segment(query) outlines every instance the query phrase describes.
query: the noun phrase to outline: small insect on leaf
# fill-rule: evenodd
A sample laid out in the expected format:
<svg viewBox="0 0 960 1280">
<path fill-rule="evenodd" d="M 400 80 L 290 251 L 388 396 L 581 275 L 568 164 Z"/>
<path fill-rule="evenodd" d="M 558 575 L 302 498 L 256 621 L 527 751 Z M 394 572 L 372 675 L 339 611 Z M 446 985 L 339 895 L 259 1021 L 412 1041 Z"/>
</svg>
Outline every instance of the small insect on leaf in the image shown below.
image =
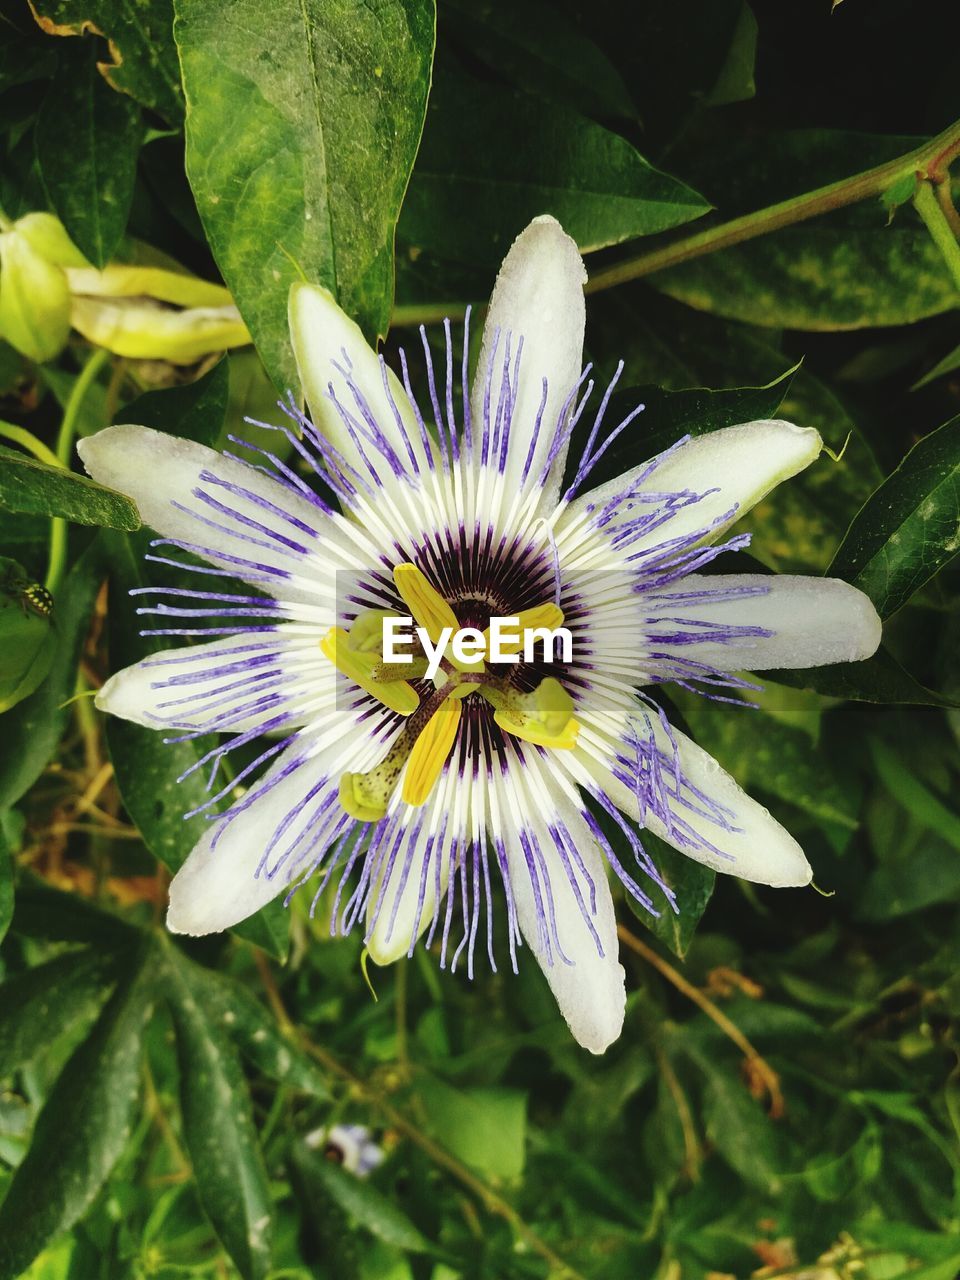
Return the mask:
<svg viewBox="0 0 960 1280">
<path fill-rule="evenodd" d="M 47 675 L 53 659 L 56 635 L 53 623 L 54 599 L 45 587 L 32 581 L 21 566 L 13 560 L 0 559 L 0 712 L 10 708 L 34 691 Z"/>
</svg>

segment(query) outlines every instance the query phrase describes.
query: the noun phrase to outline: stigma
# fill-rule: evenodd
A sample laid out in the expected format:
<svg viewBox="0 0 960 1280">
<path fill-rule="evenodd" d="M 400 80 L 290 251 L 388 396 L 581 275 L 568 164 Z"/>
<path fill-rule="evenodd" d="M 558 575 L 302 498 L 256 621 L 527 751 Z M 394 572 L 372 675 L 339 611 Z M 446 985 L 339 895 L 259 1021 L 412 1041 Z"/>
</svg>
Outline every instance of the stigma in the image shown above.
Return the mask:
<svg viewBox="0 0 960 1280">
<path fill-rule="evenodd" d="M 484 700 L 499 730 L 539 747 L 568 750 L 576 745 L 579 729 L 571 696 L 557 678 L 545 677 L 534 689 L 523 692 L 516 679 L 540 639 L 547 662 L 558 634 L 561 638 L 564 660 L 569 660 L 569 633 L 562 628 L 563 615 L 557 604 L 547 603 L 524 610 L 507 619 L 492 618 L 485 630 L 462 626 L 452 606 L 413 563 L 402 563 L 392 571 L 397 593 L 416 624 L 416 633 L 400 634 L 398 624 L 404 616 L 393 610 L 369 610 L 359 613 L 348 630 L 333 628 L 320 643 L 322 652 L 348 680 L 405 721 L 383 760 L 366 773 L 343 773 L 339 788 L 340 805 L 349 816 L 364 823 L 383 820 L 399 788 L 401 802 L 418 808 L 428 800 L 456 744 L 465 699 L 472 697 Z"/>
</svg>

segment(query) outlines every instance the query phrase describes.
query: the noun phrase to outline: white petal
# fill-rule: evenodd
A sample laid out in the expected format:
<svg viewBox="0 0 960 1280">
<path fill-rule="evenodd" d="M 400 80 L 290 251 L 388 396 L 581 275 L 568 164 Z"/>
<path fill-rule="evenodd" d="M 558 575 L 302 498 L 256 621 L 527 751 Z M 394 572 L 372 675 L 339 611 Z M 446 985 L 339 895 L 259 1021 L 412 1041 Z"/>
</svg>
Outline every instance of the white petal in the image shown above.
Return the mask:
<svg viewBox="0 0 960 1280">
<path fill-rule="evenodd" d="M 675 815 L 688 822 L 694 831 L 726 856 L 718 856 L 706 850 L 691 850 L 668 826 L 651 816 L 648 820 L 649 828 L 683 852 L 717 870 L 749 881 L 774 887 L 798 887 L 808 884 L 812 878 L 812 870 L 799 844 L 763 805 L 752 799 L 712 756 L 674 728 L 673 734 L 679 749 L 680 765 L 685 782 L 683 796 L 687 803 L 675 805 Z M 726 811 L 731 829 L 727 830 L 697 813 L 702 803 L 693 792 L 698 792 Z M 663 750 L 673 750 L 665 736 L 661 734 Z"/>
<path fill-rule="evenodd" d="M 557 522 L 557 536 L 589 515 L 594 521 L 607 506 L 623 500 L 622 512 L 610 507 L 612 518 L 605 524 L 606 535 L 612 535 L 624 523 L 636 519 L 637 507 L 627 500 L 633 495 L 691 493 L 703 496 L 676 511 L 668 521 L 630 540 L 624 551 L 631 554 L 677 538 L 688 537 L 702 530 L 709 530 L 702 541 L 712 542 L 778 485 L 802 470 L 817 458 L 822 448 L 822 439 L 814 428 L 800 428 L 786 421 L 768 420 L 728 427 L 694 438 L 667 454 L 653 470 L 645 463 L 592 490 L 573 501 Z"/>
<path fill-rule="evenodd" d="M 638 821 L 686 855 L 722 873 L 773 887 L 800 887 L 810 882 L 813 872 L 800 846 L 763 805 L 752 799 L 712 756 L 674 727 L 669 736 L 653 712 L 646 718 L 641 715 L 639 723 L 644 733 L 652 731 L 661 753 L 661 767 L 667 770 L 668 789 L 661 795 L 661 807 L 670 814 L 669 824 L 648 808 L 641 817 L 634 781 L 637 775 L 637 754 L 625 722 L 616 741 L 602 732 L 581 734 L 581 742 L 568 764 L 584 769 L 623 813 Z M 673 754 L 677 754 L 682 782 L 679 799 L 669 791 L 674 791 Z M 681 823 L 689 827 L 693 840 L 682 838 Z"/>
<path fill-rule="evenodd" d="M 291 726 L 307 723 L 321 697 L 332 704 L 335 687 L 335 669 L 322 655 L 314 639 L 286 637 L 282 628 L 271 634 L 249 632 L 158 653 L 112 675 L 98 692 L 95 701 L 98 709 L 145 726 L 237 733 L 245 732 L 284 711 Z M 282 704 L 272 699 L 268 707 L 260 708 L 262 698 L 283 697 Z"/>
<path fill-rule="evenodd" d="M 543 379 L 547 380 L 548 394 L 527 476 L 530 483 L 536 483 L 554 442 L 560 414 L 581 373 L 585 312 L 583 288 L 587 275 L 575 243 L 550 215 L 535 218 L 514 242 L 501 267 L 490 302 L 471 400 L 474 437 L 482 424 L 487 381 L 492 361 L 490 411 L 493 418 L 504 389 L 504 367 L 512 371 L 519 338 L 523 339 L 518 388 L 511 423 L 507 461 L 508 479 L 519 485 L 526 467 L 543 396 Z M 550 487 L 554 494 L 561 478 L 566 451 L 565 447 L 553 464 Z M 508 334 L 510 341 L 510 365 L 504 366 Z"/>
<path fill-rule="evenodd" d="M 466 820 L 464 812 L 464 791 L 458 768 L 448 768 L 438 781 L 427 803 L 417 810 L 403 804 L 406 836 L 387 872 L 386 886 L 380 873 L 368 903 L 366 944 L 371 958 L 379 965 L 389 965 L 409 953 L 416 941 L 432 925 L 438 906 L 444 900 L 449 882 L 454 838 L 463 836 Z"/>
<path fill-rule="evenodd" d="M 361 454 L 342 414 L 329 395 L 330 384 L 341 406 L 358 422 L 363 422 L 357 402 L 344 374 L 348 372 L 390 447 L 406 472 L 428 468 L 428 448 L 405 391 L 398 378 L 370 348 L 357 324 L 340 308 L 329 291 L 320 286 L 297 282 L 290 288 L 289 319 L 292 343 L 302 384 L 314 425 L 334 446 L 339 454 L 368 481 L 369 475 L 366 458 L 372 462 L 382 483 L 390 483 L 394 472 L 383 453 L 366 440 Z M 385 371 L 390 394 L 384 388 Z M 412 450 L 416 468 L 409 455 Z"/>
<path fill-rule="evenodd" d="M 316 593 L 293 584 L 296 575 L 313 574 L 331 554 L 346 554 L 346 545 L 331 519 L 322 510 L 261 471 L 194 442 L 136 425 L 117 425 L 78 442 L 78 451 L 88 473 L 96 480 L 133 498 L 144 522 L 164 536 L 200 548 L 204 559 L 227 568 L 236 576 L 282 598 L 314 598 Z M 217 482 L 200 479 L 207 471 L 217 478 Z M 216 508 L 217 503 L 230 509 L 231 515 Z"/>
<path fill-rule="evenodd" d="M 248 917 L 290 886 L 323 850 L 336 829 L 331 822 L 343 814 L 337 805 L 329 805 L 319 817 L 318 810 L 337 788 L 342 771 L 369 767 L 371 754 L 383 750 L 372 741 L 375 723 L 353 724 L 340 715 L 332 733 L 328 731 L 317 749 L 301 738 L 288 746 L 252 791 L 234 807 L 235 816 L 227 823 L 213 822 L 170 883 L 167 926 L 172 932 L 199 935 L 220 932 Z M 315 754 L 285 776 L 281 776 L 310 748 Z M 274 876 L 266 872 L 276 867 Z"/>
<path fill-rule="evenodd" d="M 656 647 L 654 636 L 681 632 L 691 620 L 718 628 L 759 628 L 773 633 L 768 636 L 733 636 L 722 642 L 710 639 L 710 629 L 703 628 L 704 640 L 676 647 L 675 655 L 725 671 L 802 668 L 867 659 L 878 649 L 883 624 L 867 595 L 841 580 L 787 575 L 690 575 L 672 585 L 639 598 L 647 623 L 652 617 L 663 620 L 647 632 L 645 648 Z"/>
<path fill-rule="evenodd" d="M 516 916 L 525 941 L 536 957 L 556 999 L 561 1012 L 579 1044 L 598 1055 L 620 1036 L 625 1010 L 625 982 L 619 954 L 615 915 L 603 856 L 582 816 L 560 789 L 542 777 L 538 790 L 549 795 L 550 816 L 543 813 L 532 793 L 522 819 L 515 813 L 516 836 L 505 844 Z M 556 928 L 553 938 L 543 905 L 545 898 L 541 877 L 536 890 L 519 836 L 520 826 L 535 835 L 547 867 Z M 566 868 L 550 826 L 566 828 L 583 865 L 582 870 L 568 853 Z M 602 955 L 586 922 L 581 902 L 585 905 L 603 951 Z M 573 886 L 574 880 L 579 890 L 580 902 Z"/>
</svg>

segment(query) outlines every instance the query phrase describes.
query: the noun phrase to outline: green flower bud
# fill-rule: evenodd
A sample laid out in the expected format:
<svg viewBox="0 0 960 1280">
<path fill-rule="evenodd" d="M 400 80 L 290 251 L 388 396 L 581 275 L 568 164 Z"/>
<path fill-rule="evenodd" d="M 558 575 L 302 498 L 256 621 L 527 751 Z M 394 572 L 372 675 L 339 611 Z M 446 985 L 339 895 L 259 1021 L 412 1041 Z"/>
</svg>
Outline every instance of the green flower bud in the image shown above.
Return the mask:
<svg viewBox="0 0 960 1280">
<path fill-rule="evenodd" d="M 25 698 L 39 686 L 50 670 L 56 647 L 56 634 L 52 621 L 52 602 L 45 589 L 31 582 L 20 565 L 13 561 L 4 559 L 0 561 L 0 712 L 6 711 Z"/>
<path fill-rule="evenodd" d="M 183 271 L 176 271 L 149 265 L 111 263 L 101 271 L 88 267 L 84 269 L 68 269 L 67 274 L 71 290 L 76 295 L 109 298 L 146 297 L 181 307 L 221 307 L 232 303 L 232 297 L 224 286 L 209 282 Z"/>
<path fill-rule="evenodd" d="M 46 212 L 34 212 L 24 216 L 15 223 L 15 230 L 21 233 L 29 242 L 32 248 L 49 262 L 62 267 L 71 268 L 90 268 L 90 264 L 71 240 L 58 217 Z"/>
<path fill-rule="evenodd" d="M 28 236 L 16 228 L 0 234 L 0 335 L 23 355 L 37 362 L 45 362 L 57 356 L 67 342 L 70 328 L 70 295 L 67 279 L 61 267 L 43 257 L 32 245 Z"/>
<path fill-rule="evenodd" d="M 119 298 L 103 299 L 86 296 L 74 296 L 72 310 L 72 325 L 90 342 L 127 358 L 161 360 L 184 365 L 192 364 L 209 354 L 248 343 L 252 340 L 235 306 L 195 307 L 180 311 L 171 309 L 147 298 Z"/>
</svg>

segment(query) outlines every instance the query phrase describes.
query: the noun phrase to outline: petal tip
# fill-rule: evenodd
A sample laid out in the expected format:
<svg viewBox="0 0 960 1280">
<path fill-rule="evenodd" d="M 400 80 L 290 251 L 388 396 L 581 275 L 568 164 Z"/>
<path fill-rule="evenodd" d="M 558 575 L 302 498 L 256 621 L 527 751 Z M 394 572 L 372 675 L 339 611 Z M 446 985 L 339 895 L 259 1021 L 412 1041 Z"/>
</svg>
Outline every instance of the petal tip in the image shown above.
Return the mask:
<svg viewBox="0 0 960 1280">
<path fill-rule="evenodd" d="M 770 874 L 758 883 L 764 883 L 769 887 L 782 889 L 807 887 L 813 880 L 813 869 L 800 846 L 794 842 L 795 848 L 789 852 L 793 855 L 783 858 L 779 866 Z"/>
<path fill-rule="evenodd" d="M 388 943 L 375 934 L 365 941 L 368 957 L 379 967 L 388 967 L 405 957 L 409 948 L 409 942 L 394 936 Z"/>
<path fill-rule="evenodd" d="M 858 596 L 857 625 L 854 631 L 855 655 L 851 660 L 864 660 L 873 656 L 879 648 L 882 638 L 882 620 L 873 603 L 865 593 L 854 588 Z"/>
<path fill-rule="evenodd" d="M 115 438 L 116 427 L 108 427 L 90 436 L 76 440 L 76 451 L 88 474 L 92 476 L 100 458 L 103 446 L 109 443 L 109 438 Z M 108 437 L 107 441 L 102 437 Z"/>
<path fill-rule="evenodd" d="M 622 965 L 616 965 L 616 971 L 609 974 L 605 983 L 604 998 L 599 998 L 592 1004 L 585 1017 L 577 1018 L 574 1010 L 561 1009 L 575 1038 L 580 1046 L 595 1056 L 600 1056 L 619 1039 L 623 1028 L 626 1000 L 625 971 Z"/>
<path fill-rule="evenodd" d="M 171 884 L 165 923 L 167 930 L 171 933 L 183 936 L 202 936 L 207 933 L 221 931 L 215 928 L 209 929 L 201 927 L 196 927 L 196 923 L 192 916 L 189 902 L 184 900 L 183 896 L 175 891 L 176 876 Z"/>
</svg>

